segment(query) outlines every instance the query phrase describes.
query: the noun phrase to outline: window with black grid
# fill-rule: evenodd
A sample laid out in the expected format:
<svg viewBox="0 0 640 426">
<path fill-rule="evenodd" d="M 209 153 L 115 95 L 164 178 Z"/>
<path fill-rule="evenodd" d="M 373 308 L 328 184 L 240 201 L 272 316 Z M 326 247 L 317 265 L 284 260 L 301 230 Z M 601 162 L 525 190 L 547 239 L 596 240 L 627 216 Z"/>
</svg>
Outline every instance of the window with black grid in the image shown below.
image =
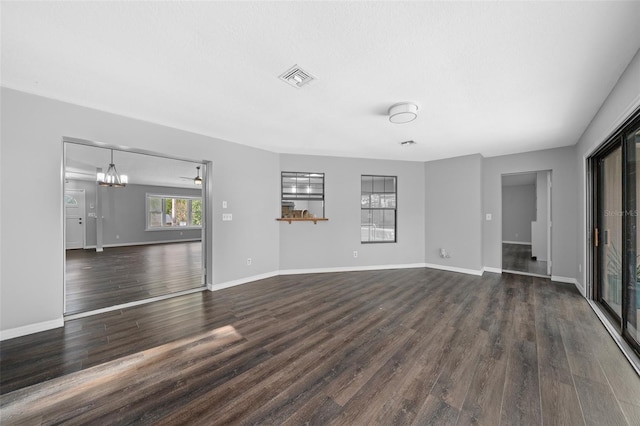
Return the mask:
<svg viewBox="0 0 640 426">
<path fill-rule="evenodd" d="M 397 242 L 397 176 L 361 175 L 361 243 L 370 243 Z"/>
</svg>

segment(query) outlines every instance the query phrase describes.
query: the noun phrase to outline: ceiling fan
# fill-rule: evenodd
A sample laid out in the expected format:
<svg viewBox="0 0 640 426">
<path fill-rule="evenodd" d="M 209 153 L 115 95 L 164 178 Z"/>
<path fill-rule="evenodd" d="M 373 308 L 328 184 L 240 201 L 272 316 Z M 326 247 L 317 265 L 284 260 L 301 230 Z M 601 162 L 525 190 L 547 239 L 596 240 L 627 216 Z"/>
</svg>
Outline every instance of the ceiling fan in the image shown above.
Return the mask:
<svg viewBox="0 0 640 426">
<path fill-rule="evenodd" d="M 182 176 L 179 178 L 183 179 L 192 180 L 194 184 L 198 185 L 202 185 L 202 179 L 200 176 L 200 166 L 196 166 L 197 171 L 197 175 L 195 178 L 191 177 L 186 177 Z"/>
</svg>

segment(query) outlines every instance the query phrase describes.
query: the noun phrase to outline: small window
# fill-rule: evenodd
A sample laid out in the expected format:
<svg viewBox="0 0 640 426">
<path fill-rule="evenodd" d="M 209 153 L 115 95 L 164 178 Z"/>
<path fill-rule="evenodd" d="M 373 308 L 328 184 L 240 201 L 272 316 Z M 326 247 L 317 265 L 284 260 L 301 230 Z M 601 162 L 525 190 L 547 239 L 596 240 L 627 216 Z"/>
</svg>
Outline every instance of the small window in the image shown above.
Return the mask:
<svg viewBox="0 0 640 426">
<path fill-rule="evenodd" d="M 78 203 L 76 199 L 69 195 L 65 194 L 64 196 L 64 200 L 66 205 L 78 205 Z"/>
<path fill-rule="evenodd" d="M 193 197 L 162 195 L 147 194 L 147 230 L 169 229 L 202 228 L 202 199 L 199 197 Z"/>
<path fill-rule="evenodd" d="M 397 242 L 397 195 L 396 191 L 397 183 L 397 177 L 389 176 L 361 175 L 361 243 L 392 242 Z"/>
<path fill-rule="evenodd" d="M 324 173 L 298 172 L 281 172 L 281 197 L 282 211 L 281 218 L 306 218 L 310 219 L 317 218 L 324 218 L 325 213 L 324 208 Z"/>
</svg>

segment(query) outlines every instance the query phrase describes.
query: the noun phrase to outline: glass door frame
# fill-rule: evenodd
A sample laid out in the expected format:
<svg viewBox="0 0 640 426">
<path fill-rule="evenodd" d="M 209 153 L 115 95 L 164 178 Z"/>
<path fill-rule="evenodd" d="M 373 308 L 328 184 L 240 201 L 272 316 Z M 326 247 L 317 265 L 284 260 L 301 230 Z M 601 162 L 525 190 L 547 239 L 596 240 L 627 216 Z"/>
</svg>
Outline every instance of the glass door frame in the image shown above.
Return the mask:
<svg viewBox="0 0 640 426">
<path fill-rule="evenodd" d="M 587 163 L 589 175 L 588 187 L 590 216 L 589 221 L 590 265 L 591 291 L 590 298 L 598 303 L 608 315 L 610 320 L 616 327 L 617 331 L 639 356 L 640 354 L 640 345 L 638 337 L 630 334 L 628 325 L 636 300 L 636 272 L 639 241 L 637 241 L 638 211 L 638 198 L 636 190 L 636 161 L 640 161 L 636 156 L 636 140 L 625 140 L 628 132 L 640 126 L 640 109 L 638 109 L 589 157 Z M 618 148 L 622 150 L 621 162 L 622 178 L 620 183 L 622 195 L 622 270 L 621 301 L 621 315 L 617 314 L 604 299 L 602 293 L 604 286 L 601 280 L 604 250 L 602 246 L 604 235 L 595 230 L 603 230 L 603 222 L 604 216 L 601 212 L 604 206 L 602 182 L 602 172 L 601 161 Z"/>
<path fill-rule="evenodd" d="M 199 292 L 213 288 L 213 256 L 209 255 L 213 252 L 213 187 L 212 182 L 213 162 L 209 160 L 196 160 L 148 150 L 71 137 L 62 136 L 62 152 L 60 180 L 61 193 L 64 194 L 66 187 L 66 177 L 67 155 L 66 148 L 67 144 L 83 145 L 87 147 L 108 149 L 148 156 L 200 164 L 202 176 L 202 203 L 203 211 L 201 237 L 202 250 L 201 271 L 202 286 L 191 289 L 132 301 L 121 304 L 73 314 L 67 313 L 67 288 L 66 255 L 62 257 L 63 285 L 62 309 L 65 321 L 110 311 L 170 298 L 183 294 Z M 65 205 L 62 205 L 62 235 L 66 235 Z M 63 253 L 66 253 L 66 242 L 63 237 L 62 241 Z"/>
</svg>

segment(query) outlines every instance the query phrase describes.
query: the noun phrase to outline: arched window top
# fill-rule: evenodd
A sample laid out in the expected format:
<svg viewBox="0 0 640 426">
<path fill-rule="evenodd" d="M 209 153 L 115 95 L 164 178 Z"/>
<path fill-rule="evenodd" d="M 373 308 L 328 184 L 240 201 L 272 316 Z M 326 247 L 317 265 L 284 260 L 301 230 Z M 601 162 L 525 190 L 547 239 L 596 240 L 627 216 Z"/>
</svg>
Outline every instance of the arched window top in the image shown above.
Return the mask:
<svg viewBox="0 0 640 426">
<path fill-rule="evenodd" d="M 65 204 L 66 205 L 78 205 L 78 204 L 77 200 L 73 197 L 69 195 L 65 194 L 64 198 Z"/>
</svg>

